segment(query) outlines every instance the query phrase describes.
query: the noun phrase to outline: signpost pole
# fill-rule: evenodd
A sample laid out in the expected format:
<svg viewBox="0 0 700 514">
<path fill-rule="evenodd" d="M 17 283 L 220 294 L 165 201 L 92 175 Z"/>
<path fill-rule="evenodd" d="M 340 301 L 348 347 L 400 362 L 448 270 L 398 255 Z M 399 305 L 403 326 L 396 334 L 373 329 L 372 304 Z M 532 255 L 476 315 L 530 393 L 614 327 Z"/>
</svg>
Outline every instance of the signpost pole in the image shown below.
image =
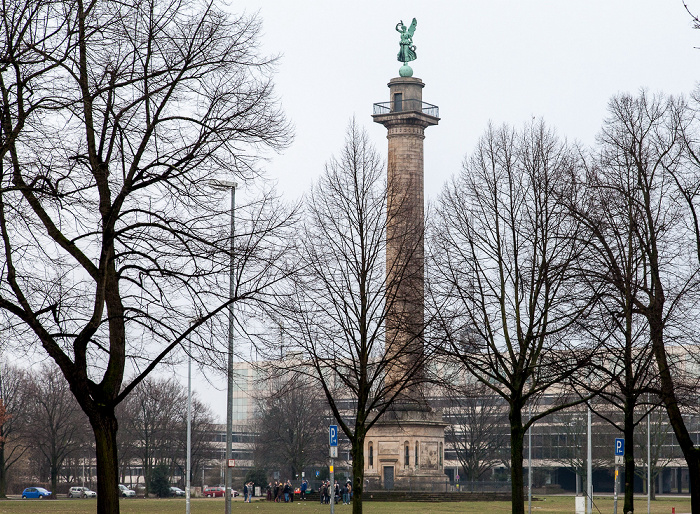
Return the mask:
<svg viewBox="0 0 700 514">
<path fill-rule="evenodd" d="M 330 491 L 330 514 L 334 514 L 335 497 L 334 480 L 334 460 L 332 457 L 330 460 L 331 463 L 330 468 L 330 483 L 329 487 Z"/>
<path fill-rule="evenodd" d="M 620 438 L 615 438 L 615 447 L 614 451 L 615 459 L 615 469 L 614 496 L 614 514 L 617 514 L 618 497 L 619 483 L 619 465 L 624 462 L 624 449 L 625 443 L 624 439 Z"/>
<path fill-rule="evenodd" d="M 338 442 L 338 429 L 337 425 L 330 425 L 329 428 L 330 461 L 330 483 L 329 487 L 330 499 L 330 513 L 334 514 L 335 496 L 334 464 L 334 458 L 337 458 Z"/>
<path fill-rule="evenodd" d="M 617 464 L 615 467 L 615 471 L 614 496 L 614 514 L 617 514 L 618 496 L 619 471 Z"/>
</svg>

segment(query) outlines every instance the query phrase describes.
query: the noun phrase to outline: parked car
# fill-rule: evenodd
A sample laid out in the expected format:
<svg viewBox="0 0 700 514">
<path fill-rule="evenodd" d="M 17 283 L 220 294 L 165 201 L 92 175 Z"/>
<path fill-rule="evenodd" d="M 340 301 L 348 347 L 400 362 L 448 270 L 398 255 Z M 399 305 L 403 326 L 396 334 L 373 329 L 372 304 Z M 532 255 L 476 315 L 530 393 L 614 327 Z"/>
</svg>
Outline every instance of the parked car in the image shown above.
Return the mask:
<svg viewBox="0 0 700 514">
<path fill-rule="evenodd" d="M 41 499 L 45 497 L 51 496 L 51 492 L 41 487 L 29 487 L 24 489 L 22 493 L 22 499 L 26 499 L 35 498 Z"/>
<path fill-rule="evenodd" d="M 68 498 L 95 498 L 97 494 L 93 491 L 86 487 L 71 487 L 68 494 Z"/>
<path fill-rule="evenodd" d="M 204 489 L 203 493 L 205 497 L 223 497 L 225 493 L 225 489 L 222 487 L 208 487 Z"/>
<path fill-rule="evenodd" d="M 186 495 L 185 491 L 177 487 L 170 487 L 170 495 L 173 496 L 184 496 Z"/>
<path fill-rule="evenodd" d="M 135 497 L 137 493 L 133 490 L 122 484 L 119 484 L 119 495 L 126 498 L 131 497 Z"/>
<path fill-rule="evenodd" d="M 236 497 L 239 496 L 239 492 L 236 490 L 231 489 L 231 495 L 232 497 Z"/>
</svg>

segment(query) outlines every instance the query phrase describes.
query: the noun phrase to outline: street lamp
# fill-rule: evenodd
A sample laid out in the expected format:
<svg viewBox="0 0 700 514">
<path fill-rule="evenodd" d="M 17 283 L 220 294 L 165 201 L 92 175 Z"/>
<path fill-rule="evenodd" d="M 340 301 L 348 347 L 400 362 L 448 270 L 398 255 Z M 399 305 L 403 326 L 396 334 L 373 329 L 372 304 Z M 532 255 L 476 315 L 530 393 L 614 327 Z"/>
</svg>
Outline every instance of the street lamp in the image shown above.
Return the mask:
<svg viewBox="0 0 700 514">
<path fill-rule="evenodd" d="M 228 464 L 232 456 L 233 386 L 233 346 L 234 324 L 233 297 L 234 299 L 234 249 L 235 219 L 234 215 L 235 207 L 235 194 L 237 183 L 220 180 L 213 180 L 209 182 L 211 187 L 222 190 L 230 190 L 231 195 L 230 212 L 230 237 L 229 260 L 229 300 L 228 311 L 229 315 L 228 334 L 228 354 L 227 377 L 227 418 L 225 458 L 226 462 L 225 471 L 225 514 L 231 514 L 231 494 L 232 482 L 231 469 Z"/>
<path fill-rule="evenodd" d="M 187 411 L 187 451 L 186 474 L 186 514 L 190 514 L 191 506 L 191 478 L 190 480 L 191 472 L 191 424 L 192 406 L 191 383 L 191 339 L 189 343 L 188 368 L 188 388 Z"/>
</svg>

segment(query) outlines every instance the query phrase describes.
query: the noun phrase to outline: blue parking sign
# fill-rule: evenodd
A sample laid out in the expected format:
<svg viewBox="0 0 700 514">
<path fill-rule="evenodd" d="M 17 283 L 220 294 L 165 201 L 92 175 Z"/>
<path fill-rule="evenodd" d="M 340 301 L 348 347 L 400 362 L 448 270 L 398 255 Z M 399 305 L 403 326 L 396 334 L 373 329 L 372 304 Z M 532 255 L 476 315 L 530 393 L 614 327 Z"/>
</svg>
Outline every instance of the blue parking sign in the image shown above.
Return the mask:
<svg viewBox="0 0 700 514">
<path fill-rule="evenodd" d="M 624 455 L 624 446 L 625 440 L 622 438 L 616 438 L 615 441 L 615 454 L 616 456 L 620 456 Z"/>
<path fill-rule="evenodd" d="M 331 447 L 337 447 L 338 445 L 338 429 L 337 425 L 330 425 L 329 428 L 329 442 Z"/>
</svg>

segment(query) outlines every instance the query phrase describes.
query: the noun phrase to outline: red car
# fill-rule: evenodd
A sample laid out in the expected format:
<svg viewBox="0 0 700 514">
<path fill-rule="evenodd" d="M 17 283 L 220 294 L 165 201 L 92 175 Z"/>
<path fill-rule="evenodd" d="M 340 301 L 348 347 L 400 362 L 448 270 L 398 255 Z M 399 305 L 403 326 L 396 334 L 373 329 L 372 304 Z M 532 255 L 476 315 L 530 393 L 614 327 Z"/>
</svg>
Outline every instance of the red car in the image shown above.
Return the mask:
<svg viewBox="0 0 700 514">
<path fill-rule="evenodd" d="M 204 496 L 209 498 L 212 497 L 223 497 L 225 493 L 225 491 L 224 487 L 206 487 L 203 492 Z"/>
</svg>

